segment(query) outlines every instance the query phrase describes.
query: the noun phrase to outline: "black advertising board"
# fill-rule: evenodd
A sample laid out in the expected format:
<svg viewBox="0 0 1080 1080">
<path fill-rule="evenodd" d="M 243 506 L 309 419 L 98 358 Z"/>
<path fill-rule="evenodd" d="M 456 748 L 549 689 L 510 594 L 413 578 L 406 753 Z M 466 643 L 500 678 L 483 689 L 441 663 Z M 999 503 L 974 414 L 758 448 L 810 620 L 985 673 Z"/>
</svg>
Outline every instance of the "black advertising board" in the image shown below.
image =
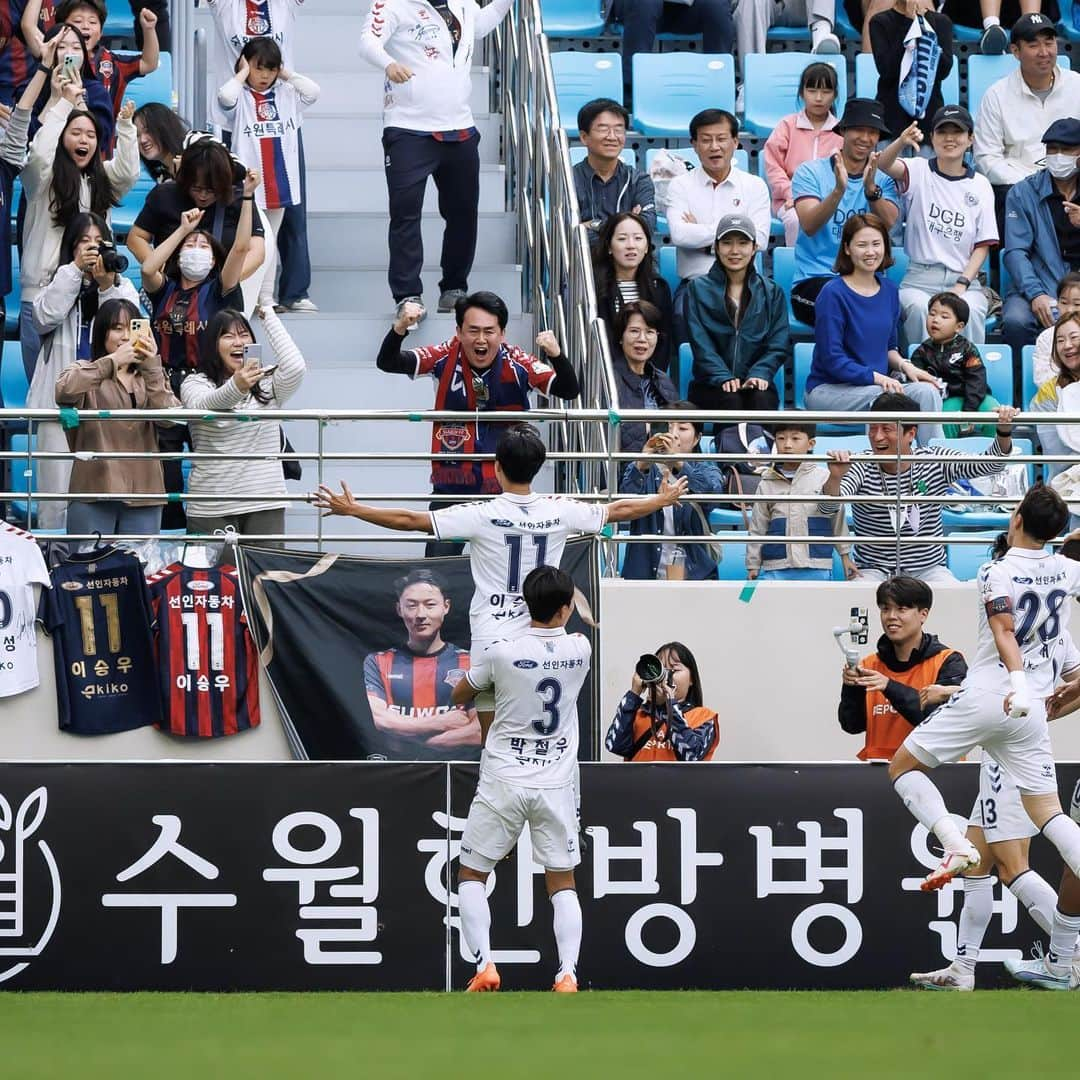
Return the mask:
<svg viewBox="0 0 1080 1080">
<path fill-rule="evenodd" d="M 476 766 L 373 763 L 274 764 L 16 764 L 0 766 L 0 989 L 439 989 L 464 987 L 471 967 L 461 956 L 454 885 L 461 831 L 475 784 Z M 645 765 L 583 765 L 581 812 L 589 837 L 577 880 L 585 921 L 580 976 L 583 988 L 874 988 L 906 985 L 908 972 L 943 966 L 954 947 L 962 886 L 924 895 L 917 884 L 935 861 L 922 830 L 903 809 L 881 767 L 857 765 Z M 506 989 L 548 989 L 554 972 L 554 943 L 542 872 L 521 847 L 494 872 L 492 942 Z M 1024 955 L 1040 933 L 1008 891 L 995 884 L 995 911 L 978 970 L 982 985 L 1001 981 L 1003 957 Z M 977 792 L 977 768 L 957 765 L 935 773 L 951 810 L 965 816 Z M 1033 864 L 1056 887 L 1061 864 L 1045 840 L 1032 843 Z M 1080 766 L 1060 768 L 1061 791 L 1070 794 Z"/>
</svg>

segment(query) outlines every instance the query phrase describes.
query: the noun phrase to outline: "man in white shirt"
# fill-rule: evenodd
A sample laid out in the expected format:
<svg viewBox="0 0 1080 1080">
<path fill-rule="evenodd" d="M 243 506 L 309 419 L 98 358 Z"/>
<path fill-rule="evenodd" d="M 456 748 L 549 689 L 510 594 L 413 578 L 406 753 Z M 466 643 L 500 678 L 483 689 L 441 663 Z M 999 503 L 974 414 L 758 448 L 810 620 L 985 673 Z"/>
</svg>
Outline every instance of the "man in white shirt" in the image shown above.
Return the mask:
<svg viewBox="0 0 1080 1080">
<path fill-rule="evenodd" d="M 512 851 L 525 825 L 529 825 L 534 859 L 544 867 L 547 890 L 552 903 L 559 962 L 554 991 L 576 992 L 576 966 L 581 940 L 581 910 L 575 888 L 574 868 L 580 861 L 577 797 L 578 698 L 590 668 L 591 648 L 583 634 L 566 635 L 565 626 L 573 611 L 575 587 L 572 577 L 555 567 L 543 565 L 533 569 L 522 584 L 530 622 L 518 637 L 496 643 L 453 689 L 452 701 L 464 708 L 482 689 L 495 691 L 495 719 L 481 723 L 483 744 L 479 782 L 461 839 L 458 893 L 464 941 L 474 954 L 478 972 L 467 986 L 470 991 L 497 991 L 502 983 L 491 957 L 489 908 L 486 893 L 487 878 L 500 860 Z"/>
<path fill-rule="evenodd" d="M 439 312 L 453 312 L 456 301 L 466 295 L 477 239 L 479 192 L 479 135 L 470 106 L 471 76 L 475 42 L 492 31 L 507 13 L 513 0 L 493 0 L 483 8 L 473 0 L 374 0 L 361 34 L 360 53 L 363 59 L 385 72 L 383 147 L 389 200 L 389 285 L 399 311 L 407 301 L 423 306 L 421 270 L 423 265 L 422 212 L 427 179 L 433 178 L 439 193 L 439 210 L 446 224 L 442 249 Z"/>
<path fill-rule="evenodd" d="M 991 85 L 982 98 L 976 118 L 974 151 L 976 167 L 994 186 L 997 203 L 999 235 L 1003 235 L 1004 198 L 1009 188 L 1035 172 L 1045 153 L 1040 136 L 1056 120 L 1077 114 L 1080 97 L 1080 74 L 1058 65 L 1058 46 L 1055 26 L 1046 16 L 1031 12 L 1018 19 L 1010 32 L 1010 51 L 1019 63 L 1019 68 Z"/>
<path fill-rule="evenodd" d="M 716 229 L 720 219 L 729 214 L 747 215 L 755 224 L 757 250 L 767 250 L 771 224 L 770 195 L 764 180 L 735 167 L 732 158 L 739 145 L 737 118 L 726 110 L 708 109 L 697 114 L 689 123 L 691 144 L 702 165 L 671 181 L 667 193 L 667 215 L 672 241 L 678 248 L 677 266 L 680 278 L 687 279 L 708 273 L 715 260 L 714 248 Z"/>
</svg>

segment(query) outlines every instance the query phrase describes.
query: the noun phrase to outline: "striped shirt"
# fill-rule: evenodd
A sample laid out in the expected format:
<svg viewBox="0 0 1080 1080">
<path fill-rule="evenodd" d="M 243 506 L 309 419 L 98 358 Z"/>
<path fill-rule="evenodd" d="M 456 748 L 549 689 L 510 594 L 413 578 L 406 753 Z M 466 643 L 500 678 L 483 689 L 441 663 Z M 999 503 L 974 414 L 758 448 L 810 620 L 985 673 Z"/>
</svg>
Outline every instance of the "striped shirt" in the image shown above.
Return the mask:
<svg viewBox="0 0 1080 1080">
<path fill-rule="evenodd" d="M 281 499 L 287 492 L 279 456 L 281 451 L 281 428 L 278 422 L 239 422 L 227 419 L 193 421 L 189 425 L 194 450 L 201 453 L 259 454 L 259 460 L 197 462 L 191 473 L 186 504 L 188 514 L 197 517 L 213 517 L 284 508 L 288 505 Z M 267 309 L 264 324 L 278 369 L 271 375 L 272 396 L 265 406 L 239 389 L 231 378 L 216 388 L 205 374 L 199 373 L 190 376 L 180 385 L 183 408 L 220 411 L 257 411 L 262 408 L 280 408 L 299 387 L 305 372 L 304 358 L 276 314 Z M 260 501 L 238 502 L 199 502 L 199 495 L 264 496 Z"/>
<path fill-rule="evenodd" d="M 618 298 L 616 304 L 616 310 L 622 309 L 621 307 L 640 300 L 641 298 L 638 286 L 636 280 L 632 279 L 631 280 L 618 282 L 617 287 Z"/>
<path fill-rule="evenodd" d="M 996 439 L 984 452 L 985 461 L 913 461 L 907 470 L 895 475 L 882 470 L 871 455 L 856 457 L 841 482 L 837 502 L 820 502 L 819 512 L 830 515 L 836 512 L 839 502 L 854 495 L 883 497 L 888 503 L 855 503 L 852 509 L 855 536 L 897 536 L 897 482 L 902 496 L 919 495 L 944 496 L 951 484 L 958 480 L 992 475 L 1004 468 L 1003 451 Z M 916 576 L 946 562 L 945 545 L 931 543 L 902 544 L 900 548 L 900 566 L 896 564 L 896 539 L 875 544 L 857 543 L 853 549 L 853 558 L 859 568 Z M 906 503 L 901 505 L 900 536 L 943 536 L 942 504 Z M 955 449 L 938 447 L 932 449 L 919 447 L 912 454 L 951 457 L 972 456 Z"/>
</svg>

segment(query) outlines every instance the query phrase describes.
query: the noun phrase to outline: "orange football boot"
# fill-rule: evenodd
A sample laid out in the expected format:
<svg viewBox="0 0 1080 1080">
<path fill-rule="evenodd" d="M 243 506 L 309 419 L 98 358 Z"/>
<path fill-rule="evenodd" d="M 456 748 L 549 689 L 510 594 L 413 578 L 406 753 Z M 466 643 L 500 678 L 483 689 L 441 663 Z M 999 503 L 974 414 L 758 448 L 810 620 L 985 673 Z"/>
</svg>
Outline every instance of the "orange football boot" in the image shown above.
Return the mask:
<svg viewBox="0 0 1080 1080">
<path fill-rule="evenodd" d="M 491 992 L 500 990 L 501 979 L 494 963 L 490 962 L 470 980 L 466 988 L 466 992 Z"/>
</svg>

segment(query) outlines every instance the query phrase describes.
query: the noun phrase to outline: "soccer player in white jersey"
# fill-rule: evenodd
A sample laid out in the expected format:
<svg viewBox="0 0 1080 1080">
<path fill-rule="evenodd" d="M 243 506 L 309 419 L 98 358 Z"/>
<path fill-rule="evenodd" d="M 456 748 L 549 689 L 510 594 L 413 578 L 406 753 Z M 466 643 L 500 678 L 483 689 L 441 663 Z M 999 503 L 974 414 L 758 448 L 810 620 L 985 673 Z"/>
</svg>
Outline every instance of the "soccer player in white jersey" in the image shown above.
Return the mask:
<svg viewBox="0 0 1080 1080">
<path fill-rule="evenodd" d="M 523 589 L 530 620 L 525 630 L 512 639 L 496 642 L 453 689 L 453 703 L 464 707 L 481 691 L 494 690 L 495 714 L 490 726 L 482 720 L 483 746 L 478 787 L 462 834 L 458 891 L 463 937 L 476 958 L 477 972 L 468 985 L 470 991 L 498 991 L 501 980 L 491 956 L 487 878 L 498 862 L 513 850 L 526 823 L 529 827 L 534 859 L 544 867 L 548 894 L 551 899 L 559 965 L 553 990 L 574 993 L 582 923 L 573 870 L 580 861 L 576 788 L 578 733 L 577 699 L 590 668 L 591 646 L 582 634 L 567 634 L 564 628 L 574 608 L 574 581 L 567 573 L 552 566 L 538 566 L 526 576 Z"/>
<path fill-rule="evenodd" d="M 520 586 L 530 569 L 543 564 L 559 566 L 567 537 L 573 533 L 597 533 L 607 524 L 634 520 L 676 503 L 688 489 L 686 477 L 664 484 L 658 493 L 646 498 L 624 499 L 607 504 L 582 502 L 533 492 L 530 485 L 544 463 L 547 451 L 535 426 L 522 423 L 509 426 L 497 442 L 495 472 L 503 493 L 488 501 L 464 503 L 433 511 L 416 511 L 367 506 L 357 502 L 343 481 L 341 494 L 324 485 L 310 497 L 315 506 L 333 515 L 351 516 L 391 529 L 433 534 L 439 539 L 469 540 L 471 568 L 475 589 L 470 608 L 471 662 L 476 664 L 493 641 L 514 636 L 527 628 L 529 620 Z M 484 693 L 475 704 L 479 714 L 491 711 L 491 696 Z"/>
<path fill-rule="evenodd" d="M 1055 491 L 1040 484 L 1028 492 L 1011 518 L 1008 532 L 1009 550 L 1000 560 L 983 565 L 978 576 L 981 605 L 976 656 L 960 689 L 907 737 L 890 762 L 889 776 L 906 807 L 944 845 L 944 861 L 926 878 L 923 889 L 938 889 L 959 873 L 980 866 L 979 850 L 964 837 L 927 773 L 943 762 L 956 761 L 980 744 L 1015 779 L 1026 814 L 1057 849 L 1068 867 L 1080 875 L 1080 826 L 1061 810 L 1044 702 L 1051 695 L 1064 658 L 1072 596 L 1080 595 L 1080 564 L 1044 549 L 1068 521 L 1068 508 Z"/>
</svg>

